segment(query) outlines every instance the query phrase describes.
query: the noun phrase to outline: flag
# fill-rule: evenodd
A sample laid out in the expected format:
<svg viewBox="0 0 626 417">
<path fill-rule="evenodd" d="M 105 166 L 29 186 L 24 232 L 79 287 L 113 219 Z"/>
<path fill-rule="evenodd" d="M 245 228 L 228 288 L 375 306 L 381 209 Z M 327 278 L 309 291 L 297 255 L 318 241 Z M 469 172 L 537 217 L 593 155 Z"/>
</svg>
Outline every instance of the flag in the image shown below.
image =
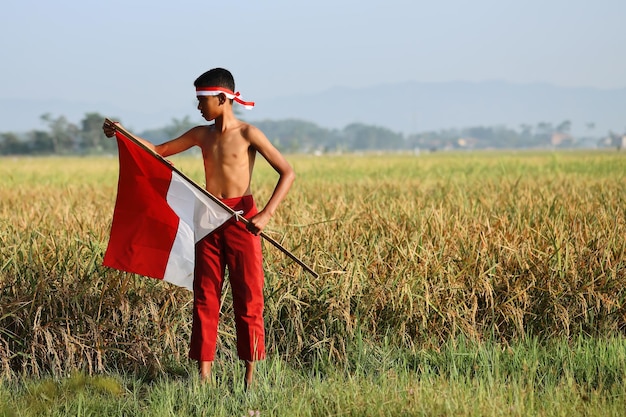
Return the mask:
<svg viewBox="0 0 626 417">
<path fill-rule="evenodd" d="M 108 245 L 104 257 L 103 265 L 116 269 L 166 281 L 193 290 L 195 244 L 234 215 L 201 191 L 198 187 L 159 157 L 154 155 L 119 132 L 116 132 L 119 154 L 119 174 L 117 195 Z"/>
</svg>

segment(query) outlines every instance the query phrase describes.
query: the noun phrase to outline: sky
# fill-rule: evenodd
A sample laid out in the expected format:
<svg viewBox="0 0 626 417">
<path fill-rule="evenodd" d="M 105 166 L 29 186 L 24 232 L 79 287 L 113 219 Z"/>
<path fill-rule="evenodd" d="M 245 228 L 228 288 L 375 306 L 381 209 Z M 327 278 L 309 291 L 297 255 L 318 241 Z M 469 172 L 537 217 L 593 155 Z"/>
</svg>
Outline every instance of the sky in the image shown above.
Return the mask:
<svg viewBox="0 0 626 417">
<path fill-rule="evenodd" d="M 442 0 L 438 1 L 404 0 L 318 0 L 312 3 L 281 0 L 255 1 L 165 0 L 54 0 L 3 0 L 0 34 L 0 99 L 48 100 L 55 99 L 84 102 L 123 103 L 121 107 L 157 111 L 180 107 L 180 102 L 195 106 L 193 82 L 198 75 L 214 66 L 231 69 L 243 98 L 257 102 L 272 98 L 325 91 L 337 87 L 358 88 L 411 81 L 426 82 L 503 80 L 518 83 L 547 83 L 561 86 L 592 87 L 605 89 L 626 88 L 626 0 Z"/>
</svg>

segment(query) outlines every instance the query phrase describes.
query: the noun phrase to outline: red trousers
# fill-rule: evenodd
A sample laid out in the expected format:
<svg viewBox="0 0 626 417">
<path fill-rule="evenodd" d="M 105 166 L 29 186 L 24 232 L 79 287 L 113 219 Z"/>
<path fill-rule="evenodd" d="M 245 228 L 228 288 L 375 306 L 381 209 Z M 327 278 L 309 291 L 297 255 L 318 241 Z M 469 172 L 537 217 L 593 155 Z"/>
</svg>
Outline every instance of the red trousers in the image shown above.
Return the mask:
<svg viewBox="0 0 626 417">
<path fill-rule="evenodd" d="M 261 238 L 250 233 L 243 222 L 239 222 L 233 218 L 207 236 L 196 244 L 195 262 L 193 320 L 189 357 L 199 361 L 213 361 L 215 355 L 221 296 L 226 266 L 231 286 L 237 338 L 237 350 L 239 358 L 243 360 L 252 361 L 265 358 L 265 349 L 263 311 L 264 305 L 263 293 L 264 277 L 262 265 Z M 258 212 L 252 196 L 221 200 L 235 211 L 243 211 L 243 216 L 249 218 Z"/>
</svg>

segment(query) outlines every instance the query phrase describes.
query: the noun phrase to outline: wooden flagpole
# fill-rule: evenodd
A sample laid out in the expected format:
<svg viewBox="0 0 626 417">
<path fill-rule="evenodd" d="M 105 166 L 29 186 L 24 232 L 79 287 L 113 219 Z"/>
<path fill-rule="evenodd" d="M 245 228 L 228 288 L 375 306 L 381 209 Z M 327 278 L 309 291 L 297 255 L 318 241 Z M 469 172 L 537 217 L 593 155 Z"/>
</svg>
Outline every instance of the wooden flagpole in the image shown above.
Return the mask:
<svg viewBox="0 0 626 417">
<path fill-rule="evenodd" d="M 248 220 L 239 214 L 205 189 L 196 183 L 175 167 L 161 156 L 136 139 L 133 135 L 124 128 L 107 118 L 106 117 L 105 123 L 115 127 L 115 130 L 117 130 L 134 143 L 152 155 L 158 160 L 187 181 L 206 196 L 219 205 L 225 210 L 235 216 L 238 221 L 242 221 L 246 226 L 250 224 Z M 260 236 L 277 248 L 316 278 L 320 277 L 316 272 L 278 242 L 261 231 Z"/>
</svg>

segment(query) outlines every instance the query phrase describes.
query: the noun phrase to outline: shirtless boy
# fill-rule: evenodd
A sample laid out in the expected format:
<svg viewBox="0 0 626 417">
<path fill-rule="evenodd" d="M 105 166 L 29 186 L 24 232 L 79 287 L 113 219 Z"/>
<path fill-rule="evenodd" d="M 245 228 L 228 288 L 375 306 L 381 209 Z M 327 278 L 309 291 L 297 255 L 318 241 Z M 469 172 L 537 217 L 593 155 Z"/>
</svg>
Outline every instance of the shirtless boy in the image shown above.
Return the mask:
<svg viewBox="0 0 626 417">
<path fill-rule="evenodd" d="M 200 377 L 205 382 L 210 375 L 215 353 L 221 294 L 225 270 L 227 266 L 233 295 L 233 307 L 235 315 L 238 357 L 246 363 L 245 378 L 246 388 L 253 380 L 254 362 L 265 358 L 263 310 L 263 276 L 260 233 L 265 227 L 288 192 L 295 178 L 294 170 L 282 155 L 258 128 L 237 119 L 233 111 L 233 100 L 246 105 L 254 105 L 242 101 L 236 90 L 234 80 L 230 72 L 221 68 L 214 68 L 199 76 L 194 84 L 198 101 L 198 109 L 206 121 L 214 121 L 213 125 L 197 126 L 177 138 L 159 145 L 154 145 L 144 139 L 136 138 L 155 152 L 164 157 L 182 152 L 197 145 L 202 152 L 205 174 L 206 190 L 237 211 L 243 210 L 243 216 L 249 220 L 248 228 L 234 218 L 196 244 L 194 288 L 193 322 L 189 356 L 198 362 Z M 257 211 L 250 187 L 255 158 L 258 151 L 280 176 L 271 196 L 262 210 Z M 106 136 L 111 137 L 115 134 L 116 124 L 104 123 L 103 129 Z"/>
</svg>

